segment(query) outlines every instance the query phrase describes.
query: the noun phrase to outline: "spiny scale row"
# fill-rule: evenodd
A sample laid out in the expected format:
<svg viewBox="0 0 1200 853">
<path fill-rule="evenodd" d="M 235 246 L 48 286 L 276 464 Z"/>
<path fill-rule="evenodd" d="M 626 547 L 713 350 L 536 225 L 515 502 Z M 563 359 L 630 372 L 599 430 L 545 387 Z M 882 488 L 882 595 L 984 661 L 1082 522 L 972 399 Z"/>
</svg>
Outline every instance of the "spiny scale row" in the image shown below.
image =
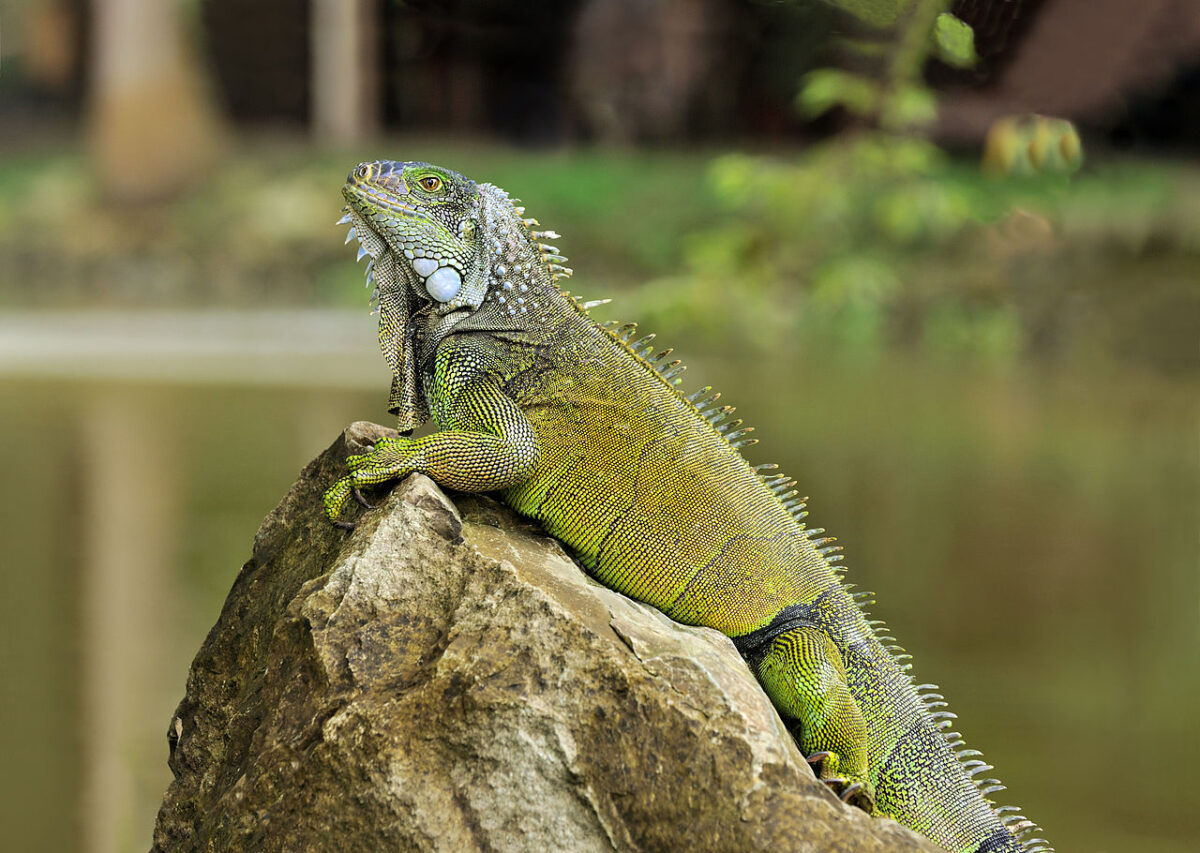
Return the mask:
<svg viewBox="0 0 1200 853">
<path fill-rule="evenodd" d="M 574 270 L 564 265 L 568 258 L 560 254 L 558 248 L 542 241 L 560 239 L 561 235 L 551 229 L 535 230 L 535 226 L 541 224 L 534 217 L 522 220 L 531 237 L 537 245 L 542 257 L 555 280 L 570 278 Z M 516 206 L 516 211 L 520 216 L 524 213 L 524 207 Z"/>
<path fill-rule="evenodd" d="M 1042 832 L 1041 828 L 1020 813 L 1019 806 L 1000 806 L 993 808 L 1001 822 L 1020 842 L 1025 853 L 1054 853 L 1053 849 L 1043 837 L 1025 839 L 1023 836 Z"/>
</svg>

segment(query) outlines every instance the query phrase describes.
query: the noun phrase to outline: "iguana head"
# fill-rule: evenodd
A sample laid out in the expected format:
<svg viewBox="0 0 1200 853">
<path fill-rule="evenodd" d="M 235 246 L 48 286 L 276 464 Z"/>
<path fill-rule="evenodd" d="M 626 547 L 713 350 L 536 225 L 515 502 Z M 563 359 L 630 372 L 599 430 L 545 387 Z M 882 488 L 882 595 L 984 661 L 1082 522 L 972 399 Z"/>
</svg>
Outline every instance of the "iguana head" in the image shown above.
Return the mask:
<svg viewBox="0 0 1200 853">
<path fill-rule="evenodd" d="M 434 311 L 442 315 L 463 307 L 477 307 L 482 294 L 477 281 L 467 284 L 477 265 L 480 197 L 477 185 L 463 176 L 427 163 L 378 161 L 359 164 L 349 175 L 343 193 L 348 202 L 350 219 L 364 251 L 377 261 L 386 252 L 392 252 L 418 297 L 427 297 Z"/>
<path fill-rule="evenodd" d="M 424 400 L 418 363 L 427 364 L 438 343 L 453 331 L 497 332 L 529 330 L 546 321 L 556 278 L 568 274 L 556 249 L 539 241 L 559 236 L 550 231 L 532 231 L 535 221 L 522 219 L 522 211 L 504 191 L 490 184 L 479 184 L 450 170 L 422 162 L 373 161 L 360 164 L 350 174 L 342 191 L 348 203 L 343 221 L 352 224 L 351 234 L 361 245 L 358 257 L 371 256 L 368 277 L 375 284 L 380 313 L 380 345 L 394 372 L 392 408 L 400 414 L 402 430 L 424 419 Z"/>
</svg>

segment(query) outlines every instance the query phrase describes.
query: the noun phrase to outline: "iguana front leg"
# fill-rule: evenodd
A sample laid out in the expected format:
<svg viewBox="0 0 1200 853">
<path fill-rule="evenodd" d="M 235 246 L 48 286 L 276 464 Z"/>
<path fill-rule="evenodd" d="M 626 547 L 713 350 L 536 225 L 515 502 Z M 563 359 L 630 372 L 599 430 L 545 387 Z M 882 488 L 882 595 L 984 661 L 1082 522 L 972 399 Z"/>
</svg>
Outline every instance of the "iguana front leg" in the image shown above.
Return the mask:
<svg viewBox="0 0 1200 853">
<path fill-rule="evenodd" d="M 444 359 L 439 365 L 439 388 L 445 397 L 434 402 L 444 430 L 416 439 L 403 437 L 382 439 L 367 453 L 348 457 L 349 474 L 336 482 L 324 495 L 325 513 L 340 526 L 352 526 L 337 519 L 358 487 L 402 478 L 414 472 L 427 474 L 439 484 L 460 491 L 474 492 L 500 490 L 520 483 L 531 474 L 539 458 L 539 447 L 535 431 L 517 404 L 502 391 L 497 376 L 454 368 L 454 359 Z"/>
</svg>

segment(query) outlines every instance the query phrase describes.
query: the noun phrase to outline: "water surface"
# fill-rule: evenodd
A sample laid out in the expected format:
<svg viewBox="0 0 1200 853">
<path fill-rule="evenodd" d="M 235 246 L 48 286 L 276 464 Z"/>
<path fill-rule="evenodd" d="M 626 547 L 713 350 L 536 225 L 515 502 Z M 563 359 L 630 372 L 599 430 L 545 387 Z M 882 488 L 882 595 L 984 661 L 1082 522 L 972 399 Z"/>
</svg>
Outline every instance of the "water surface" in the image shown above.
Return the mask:
<svg viewBox="0 0 1200 853">
<path fill-rule="evenodd" d="M 685 386 L 715 385 L 758 432 L 752 462 L 777 461 L 811 497 L 811 520 L 844 543 L 852 582 L 877 592 L 875 611 L 914 656 L 918 681 L 941 683 L 970 746 L 981 749 L 1011 791 L 999 796 L 1024 806 L 1061 851 L 1185 851 L 1200 837 L 1200 795 L 1193 781 L 1200 665 L 1197 386 L 1193 380 L 1128 369 L 998 369 L 887 355 L 854 364 L 801 354 L 765 360 L 712 352 L 681 353 L 693 364 Z M 190 664 L 249 550 L 254 530 L 304 465 L 354 419 L 384 421 L 388 378 L 365 313 L 294 312 L 263 314 L 23 315 L 0 320 L 0 463 L 7 477 L 0 528 L 5 544 L 0 749 L 6 757 L 0 816 L 13 850 L 127 850 L 147 848 L 158 802 L 168 781 L 165 732 Z"/>
</svg>

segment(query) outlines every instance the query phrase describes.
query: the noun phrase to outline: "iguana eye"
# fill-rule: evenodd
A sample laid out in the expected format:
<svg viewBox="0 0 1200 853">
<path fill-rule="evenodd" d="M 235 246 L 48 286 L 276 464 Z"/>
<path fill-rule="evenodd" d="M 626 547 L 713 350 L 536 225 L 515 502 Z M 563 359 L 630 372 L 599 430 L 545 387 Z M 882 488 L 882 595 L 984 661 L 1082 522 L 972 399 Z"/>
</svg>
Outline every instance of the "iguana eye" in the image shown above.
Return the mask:
<svg viewBox="0 0 1200 853">
<path fill-rule="evenodd" d="M 428 175 L 419 179 L 418 182 L 422 189 L 430 193 L 438 191 L 442 186 L 442 179 L 435 175 Z"/>
</svg>

